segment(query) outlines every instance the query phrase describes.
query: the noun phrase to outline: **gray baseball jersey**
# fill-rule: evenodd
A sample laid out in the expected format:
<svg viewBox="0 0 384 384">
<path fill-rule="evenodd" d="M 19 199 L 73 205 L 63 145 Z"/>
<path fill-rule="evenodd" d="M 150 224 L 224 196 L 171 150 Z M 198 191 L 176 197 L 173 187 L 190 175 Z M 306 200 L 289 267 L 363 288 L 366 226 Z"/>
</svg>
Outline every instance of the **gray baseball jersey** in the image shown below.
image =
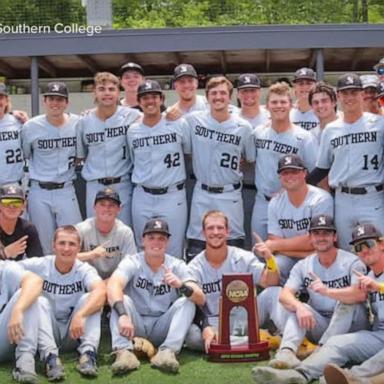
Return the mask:
<svg viewBox="0 0 384 384">
<path fill-rule="evenodd" d="M 368 296 L 368 300 L 369 300 L 372 312 L 374 316 L 373 329 L 375 331 L 379 330 L 382 331 L 384 330 L 384 294 L 377 292 L 370 292 Z M 372 270 L 368 274 L 368 276 L 375 280 L 379 283 L 384 283 L 384 273 L 376 277 Z"/>
<path fill-rule="evenodd" d="M 33 272 L 40 276 L 44 280 L 43 287 L 43 294 L 49 301 L 53 310 L 55 319 L 62 322 L 67 322 L 70 318 L 74 309 L 81 298 L 86 292 L 90 291 L 93 284 L 101 280 L 96 271 L 93 267 L 86 263 L 76 260 L 74 265 L 70 272 L 62 274 L 55 268 L 55 256 L 51 255 L 43 257 L 27 259 L 19 262 L 25 269 Z"/>
<path fill-rule="evenodd" d="M 25 158 L 29 159 L 29 173 L 30 179 L 45 182 L 53 182 L 58 183 L 67 182 L 75 179 L 76 137 L 76 127 L 79 117 L 71 113 L 68 120 L 64 126 L 56 127 L 50 124 L 45 115 L 36 116 L 25 123 L 22 129 L 22 146 Z"/>
<path fill-rule="evenodd" d="M 260 105 L 260 111 L 258 115 L 252 118 L 250 118 L 242 114 L 241 110 L 239 110 L 239 116 L 243 119 L 249 122 L 254 129 L 258 126 L 261 125 L 266 124 L 270 119 L 270 114 L 268 110 L 264 107 Z"/>
<path fill-rule="evenodd" d="M 14 183 L 22 180 L 24 174 L 23 169 L 24 163 L 21 145 L 21 133 L 22 125 L 12 114 L 5 114 L 3 118 L 0 121 L 0 151 L 3 155 L 0 160 L 0 167 L 1 171 L 0 176 L 0 184 Z"/>
<path fill-rule="evenodd" d="M 208 317 L 217 317 L 219 314 L 219 300 L 221 296 L 222 280 L 223 274 L 234 273 L 251 273 L 253 276 L 253 280 L 255 285 L 259 283 L 265 267 L 252 253 L 236 247 L 228 246 L 228 251 L 226 260 L 219 268 L 215 268 L 208 262 L 204 251 L 197 255 L 188 265 L 194 277 L 206 296 L 206 302 L 204 306 L 204 311 Z"/>
<path fill-rule="evenodd" d="M 309 297 L 308 304 L 318 312 L 324 316 L 331 317 L 337 302 L 336 300 L 319 294 L 307 288 L 313 280 L 309 273 L 313 273 L 319 277 L 323 284 L 329 288 L 344 288 L 353 285 L 358 285 L 358 279 L 352 270 L 356 270 L 364 274 L 366 273 L 366 266 L 361 262 L 357 256 L 338 248 L 336 260 L 328 268 L 321 265 L 317 254 L 313 254 L 295 264 L 291 271 L 285 286 L 297 292 L 303 289 L 308 293 Z"/>
<path fill-rule="evenodd" d="M 383 183 L 384 177 L 383 149 L 384 143 L 384 118 L 380 116 L 368 113 L 364 113 L 362 117 L 353 124 L 349 124 L 340 119 L 328 124 L 321 137 L 320 149 L 316 167 L 330 169 L 329 176 L 329 185 L 334 188 L 343 186 L 354 187 L 373 185 L 379 185 Z"/>
<path fill-rule="evenodd" d="M 20 288 L 22 280 L 26 272 L 20 264 L 15 262 L 6 260 L 0 260 L 0 314 L 4 308 L 16 291 Z"/>
<path fill-rule="evenodd" d="M 316 115 L 312 109 L 308 110 L 309 111 L 301 112 L 298 108 L 294 107 L 293 107 L 290 112 L 290 121 L 294 124 L 299 126 L 304 129 L 308 131 L 310 131 L 316 128 L 320 124 L 319 120 Z"/>
<path fill-rule="evenodd" d="M 124 259 L 120 264 L 113 275 L 117 275 L 123 278 L 125 285 L 124 293 L 135 303 L 136 309 L 140 315 L 158 317 L 165 313 L 171 305 L 179 296 L 177 290 L 164 283 L 164 269 L 162 268 L 155 272 L 150 268 L 145 259 L 144 253 L 141 252 Z M 184 282 L 194 280 L 186 264 L 181 260 L 165 254 L 164 266 L 171 269 L 174 274 Z"/>
<path fill-rule="evenodd" d="M 132 230 L 126 225 L 118 219 L 115 220 L 114 228 L 106 235 L 102 234 L 97 230 L 94 217 L 86 219 L 86 220 L 75 225 L 80 235 L 82 247 L 82 251 L 89 251 L 107 242 L 105 248 L 107 252 L 107 256 L 87 261 L 90 264 L 94 267 L 102 278 L 105 279 L 109 277 L 117 267 L 121 260 L 128 256 L 136 253 L 137 251 Z"/>
<path fill-rule="evenodd" d="M 97 116 L 94 109 L 80 119 L 77 130 L 77 149 L 79 158 L 85 158 L 85 162 L 82 171 L 83 178 L 88 181 L 108 177 L 119 177 L 128 176 L 131 170 L 131 165 L 126 140 L 126 135 L 130 125 L 142 115 L 139 111 L 131 108 L 118 106 L 117 110 L 111 117 L 104 121 L 100 120 Z"/>
<path fill-rule="evenodd" d="M 331 195 L 322 189 L 308 185 L 308 191 L 304 201 L 298 208 L 294 206 L 289 199 L 287 191 L 282 191 L 272 198 L 268 206 L 268 233 L 283 238 L 290 238 L 296 236 L 307 234 L 311 218 L 316 215 L 323 214 L 333 216 L 333 200 Z"/>
<path fill-rule="evenodd" d="M 205 97 L 201 95 L 196 95 L 196 100 L 194 104 L 187 110 L 186 109 L 182 109 L 179 105 L 179 107 L 183 115 L 185 115 L 185 114 L 197 111 L 208 110 L 209 108 L 208 102 L 207 101 Z"/>
</svg>

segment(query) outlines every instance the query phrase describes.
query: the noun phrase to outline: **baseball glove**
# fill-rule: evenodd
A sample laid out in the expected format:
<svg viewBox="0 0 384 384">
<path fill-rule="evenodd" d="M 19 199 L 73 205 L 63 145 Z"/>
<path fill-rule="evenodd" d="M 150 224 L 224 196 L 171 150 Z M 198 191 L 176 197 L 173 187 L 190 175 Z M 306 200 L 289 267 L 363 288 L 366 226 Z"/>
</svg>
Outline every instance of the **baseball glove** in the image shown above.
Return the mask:
<svg viewBox="0 0 384 384">
<path fill-rule="evenodd" d="M 301 345 L 298 350 L 297 355 L 297 357 L 301 360 L 303 360 L 313 353 L 318 347 L 316 344 L 314 344 L 311 342 L 306 338 L 305 337 Z"/>
<path fill-rule="evenodd" d="M 156 353 L 156 349 L 150 341 L 144 338 L 140 337 L 134 337 L 133 340 L 133 351 L 137 358 L 148 358 L 149 361 Z"/>
</svg>

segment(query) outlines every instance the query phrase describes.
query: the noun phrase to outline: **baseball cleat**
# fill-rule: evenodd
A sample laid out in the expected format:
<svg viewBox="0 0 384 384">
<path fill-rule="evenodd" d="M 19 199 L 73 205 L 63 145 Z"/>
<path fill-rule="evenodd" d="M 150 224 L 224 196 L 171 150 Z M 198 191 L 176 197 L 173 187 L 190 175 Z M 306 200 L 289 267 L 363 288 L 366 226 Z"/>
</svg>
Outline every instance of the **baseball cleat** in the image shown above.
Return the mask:
<svg viewBox="0 0 384 384">
<path fill-rule="evenodd" d="M 27 371 L 17 367 L 13 369 L 12 375 L 14 380 L 20 383 L 29 384 L 37 384 L 38 382 L 38 378 L 36 374 L 37 373 Z"/>
<path fill-rule="evenodd" d="M 155 356 L 151 359 L 151 366 L 160 370 L 167 372 L 177 373 L 179 369 L 179 363 L 176 358 L 174 352 L 167 348 L 164 349 L 160 350 L 159 350 Z"/>
<path fill-rule="evenodd" d="M 269 367 L 272 367 L 278 369 L 291 369 L 296 367 L 300 364 L 300 360 L 297 358 L 295 353 L 289 349 L 283 348 L 285 349 L 280 350 L 276 353 L 274 357 L 268 364 Z"/>
<path fill-rule="evenodd" d="M 112 373 L 114 375 L 122 375 L 129 372 L 130 371 L 138 369 L 140 365 L 140 361 L 137 358 L 134 353 L 126 349 L 122 349 L 115 352 L 116 356 L 115 362 L 113 363 L 111 367 Z"/>
<path fill-rule="evenodd" d="M 59 358 L 56 354 L 50 353 L 47 357 L 45 361 L 45 365 L 46 373 L 48 380 L 49 381 L 59 381 L 65 379 L 65 375 L 64 368 Z"/>
<path fill-rule="evenodd" d="M 300 373 L 293 369 L 283 370 L 267 367 L 254 367 L 252 370 L 252 374 L 253 382 L 257 384 L 306 384 L 308 381 Z"/>
<path fill-rule="evenodd" d="M 95 351 L 91 350 L 88 350 L 81 355 L 79 359 L 79 363 L 77 366 L 77 370 L 84 376 L 90 377 L 94 377 L 98 376 L 98 369 L 96 363 L 96 355 Z"/>
</svg>

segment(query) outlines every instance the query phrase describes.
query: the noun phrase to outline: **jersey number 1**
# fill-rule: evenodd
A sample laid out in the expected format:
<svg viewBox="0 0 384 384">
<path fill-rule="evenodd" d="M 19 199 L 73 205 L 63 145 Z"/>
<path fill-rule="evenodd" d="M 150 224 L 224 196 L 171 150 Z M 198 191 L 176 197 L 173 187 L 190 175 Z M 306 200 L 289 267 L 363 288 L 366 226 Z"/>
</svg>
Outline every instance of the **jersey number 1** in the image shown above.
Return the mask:
<svg viewBox="0 0 384 384">
<path fill-rule="evenodd" d="M 379 165 L 378 155 L 376 153 L 369 161 L 369 155 L 364 155 L 364 165 L 362 169 L 364 170 L 368 170 L 369 168 L 369 164 L 370 164 L 374 167 L 371 167 L 375 170 L 377 170 Z"/>
</svg>

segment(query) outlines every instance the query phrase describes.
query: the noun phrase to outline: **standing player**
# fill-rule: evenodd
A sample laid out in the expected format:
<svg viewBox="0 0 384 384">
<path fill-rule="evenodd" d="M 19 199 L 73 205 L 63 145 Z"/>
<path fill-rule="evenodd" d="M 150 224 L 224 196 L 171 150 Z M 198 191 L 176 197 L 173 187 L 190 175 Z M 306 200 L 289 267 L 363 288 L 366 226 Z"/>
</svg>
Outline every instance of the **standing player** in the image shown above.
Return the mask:
<svg viewBox="0 0 384 384">
<path fill-rule="evenodd" d="M 333 217 L 333 199 L 329 193 L 319 188 L 307 184 L 306 179 L 307 171 L 301 158 L 297 155 L 286 155 L 279 160 L 278 167 L 278 172 L 282 186 L 284 190 L 272 198 L 268 207 L 268 239 L 265 243 L 271 252 L 276 254 L 277 262 L 279 266 L 282 285 L 286 280 L 291 270 L 295 263 L 300 259 L 305 257 L 311 253 L 313 248 L 308 231 L 309 225 L 312 217 L 318 214 L 324 213 Z"/>
<path fill-rule="evenodd" d="M 187 206 L 185 188 L 186 174 L 184 160 L 184 151 L 190 152 L 190 143 L 189 128 L 184 119 L 182 118 L 172 122 L 168 121 L 162 116 L 160 108 L 164 98 L 160 85 L 157 81 L 147 80 L 138 88 L 138 101 L 144 115 L 142 122 L 133 124 L 128 131 L 127 136 L 129 152 L 133 164 L 132 181 L 135 185 L 132 201 L 132 210 L 133 224 L 137 245 L 142 240 L 139 236 L 148 220 L 154 217 L 163 219 L 167 221 L 172 235 L 169 242 L 168 253 L 179 258 L 183 257 L 185 233 L 187 222 Z"/>
<path fill-rule="evenodd" d="M 75 225 L 79 232 L 81 240 L 81 251 L 78 255 L 78 259 L 82 261 L 86 261 L 94 267 L 103 279 L 108 279 L 117 267 L 120 261 L 132 254 L 136 254 L 136 248 L 133 233 L 131 229 L 120 221 L 117 216 L 120 211 L 120 206 L 121 202 L 118 193 L 108 187 L 96 193 L 94 208 L 95 216 Z"/>
<path fill-rule="evenodd" d="M 71 114 L 65 113 L 68 103 L 68 91 L 66 85 L 60 82 L 52 82 L 47 85 L 47 89 L 43 95 L 43 102 L 46 113 L 35 117 L 24 124 L 22 131 L 22 145 L 25 158 L 29 160 L 30 189 L 28 199 L 28 210 L 31 220 L 36 227 L 38 231 L 44 254 L 51 253 L 52 238 L 55 230 L 58 226 L 72 224 L 81 221 L 81 216 L 75 191 L 73 181 L 76 177 L 75 170 L 76 146 L 76 125 L 78 121 L 78 116 Z"/>
<path fill-rule="evenodd" d="M 354 228 L 352 235 L 352 243 L 355 252 L 359 257 L 371 270 L 367 277 L 358 273 L 358 278 L 361 289 L 369 292 L 368 299 L 370 303 L 374 319 L 370 330 L 362 330 L 357 332 L 333 336 L 316 352 L 303 361 L 294 369 L 283 370 L 266 367 L 254 367 L 252 373 L 254 382 L 261 384 L 269 383 L 278 384 L 305 384 L 317 379 L 321 376 L 327 364 L 332 363 L 339 365 L 343 365 L 350 362 L 355 364 L 365 362 L 362 366 L 369 367 L 372 371 L 366 371 L 360 379 L 365 379 L 368 372 L 377 373 L 375 366 L 370 366 L 370 358 L 382 350 L 384 342 L 384 319 L 383 315 L 384 301 L 383 289 L 384 277 L 384 245 L 381 232 L 374 226 L 370 224 L 363 224 Z M 358 366 L 353 371 L 358 371 Z"/>
<path fill-rule="evenodd" d="M 151 366 L 165 371 L 178 372 L 179 364 L 175 356 L 182 348 L 186 334 L 192 322 L 195 312 L 195 304 L 202 305 L 205 299 L 204 295 L 200 289 L 194 282 L 185 263 L 165 253 L 170 235 L 167 223 L 159 219 L 152 219 L 147 222 L 144 229 L 142 242 L 144 251 L 123 260 L 108 282 L 108 299 L 112 308 L 111 319 L 112 348 L 116 353 L 116 360 L 112 366 L 112 373 L 121 374 L 138 368 L 140 363 L 132 352 L 133 347 L 132 340 L 134 336 L 146 337 L 159 347 L 157 354 L 151 360 Z M 179 297 L 180 294 L 186 297 Z"/>
<path fill-rule="evenodd" d="M 100 337 L 100 319 L 101 309 L 105 302 L 105 286 L 94 268 L 87 264 L 77 260 L 77 255 L 80 250 L 80 239 L 76 228 L 72 226 L 64 226 L 57 229 L 54 235 L 53 242 L 54 255 L 50 255 L 43 258 L 32 258 L 20 262 L 26 269 L 35 273 L 44 279 L 43 290 L 44 300 L 42 300 L 40 319 L 39 351 L 40 355 L 46 362 L 57 361 L 58 349 L 53 340 L 53 336 L 58 346 L 64 349 L 77 349 L 80 355 L 78 371 L 85 376 L 97 376 L 96 355 Z"/>
<path fill-rule="evenodd" d="M 129 62 L 121 66 L 120 71 L 121 85 L 124 89 L 124 98 L 119 101 L 121 105 L 141 110 L 137 102 L 137 92 L 139 85 L 143 83 L 145 79 L 144 76 L 144 70 L 138 63 Z"/>
<path fill-rule="evenodd" d="M 24 173 L 23 169 L 24 163 L 21 145 L 21 123 L 10 113 L 11 109 L 11 102 L 6 87 L 4 83 L 0 83 L 0 150 L 2 154 L 0 180 L 0 185 L 10 183 L 21 183 Z"/>
<path fill-rule="evenodd" d="M 309 131 L 317 127 L 319 123 L 318 119 L 313 111 L 309 102 L 309 93 L 314 86 L 316 82 L 316 74 L 312 69 L 304 67 L 296 71 L 293 82 L 293 86 L 294 92 L 296 99 L 296 103 L 293 107 L 290 112 L 290 119 L 292 123 L 302 127 L 304 129 Z"/>
<path fill-rule="evenodd" d="M 379 83 L 379 78 L 375 75 L 361 75 L 360 78 L 362 83 L 363 93 L 363 111 L 375 114 L 381 114 L 377 98 L 378 93 L 377 91 L 377 87 Z"/>
<path fill-rule="evenodd" d="M 16 359 L 16 366 L 13 372 L 13 377 L 17 382 L 31 384 L 35 384 L 38 382 L 35 370 L 35 364 L 34 357 L 37 350 L 39 321 L 39 303 L 36 301 L 41 292 L 43 283 L 42 279 L 30 272 L 26 272 L 18 264 L 4 261 L 0 261 L 0 361 L 12 360 Z"/>
<path fill-rule="evenodd" d="M 97 192 L 107 186 L 118 192 L 121 200 L 121 209 L 119 217 L 125 224 L 131 224 L 131 203 L 132 187 L 130 179 L 131 167 L 126 140 L 126 136 L 129 126 L 140 117 L 140 112 L 131 108 L 118 106 L 120 90 L 118 78 L 109 72 L 100 72 L 95 77 L 95 96 L 96 108 L 81 118 L 77 130 L 78 158 L 85 158 L 82 175 L 86 182 L 86 205 L 87 217 L 91 217 L 93 213 L 93 206 Z"/>
<path fill-rule="evenodd" d="M 380 82 L 381 81 L 384 81 L 384 58 L 383 58 L 379 60 L 379 61 L 373 68 L 376 72 L 379 77 Z"/>
<path fill-rule="evenodd" d="M 291 123 L 288 115 L 292 105 L 292 100 L 289 87 L 286 83 L 276 83 L 269 88 L 267 96 L 267 107 L 271 116 L 271 122 L 256 128 L 253 133 L 253 144 L 256 152 L 255 183 L 257 192 L 252 215 L 252 229 L 259 234 L 262 239 L 267 239 L 268 204 L 274 194 L 280 190 L 281 184 L 276 172 L 278 166 L 278 162 L 282 155 L 290 154 L 294 154 L 298 155 L 302 158 L 307 169 L 311 170 L 315 167 L 315 163 L 317 154 L 317 142 L 313 135 L 301 128 Z"/>
<path fill-rule="evenodd" d="M 327 125 L 327 129 L 322 134 L 317 167 L 310 175 L 308 179 L 311 184 L 316 184 L 329 173 L 329 185 L 336 190 L 335 199 L 335 221 L 339 237 L 339 244 L 341 248 L 348 249 L 352 230 L 357 223 L 371 222 L 384 230 L 384 224 L 382 218 L 384 214 L 384 194 L 383 190 L 384 170 L 383 154 L 384 138 L 384 117 L 363 112 L 363 103 L 362 84 L 360 78 L 355 74 L 345 74 L 339 78 L 337 85 L 337 93 L 339 101 L 343 109 L 343 117 Z"/>
<path fill-rule="evenodd" d="M 37 231 L 34 225 L 28 221 L 20 217 L 25 207 L 25 195 L 22 187 L 18 184 L 8 184 L 0 187 L 0 241 L 4 247 L 4 257 L 8 259 L 20 260 L 26 257 L 42 256 L 43 252 Z"/>
<path fill-rule="evenodd" d="M 306 334 L 310 341 L 323 345 L 332 336 L 362 329 L 368 326 L 365 304 L 352 305 L 356 303 L 366 302 L 366 293 L 360 289 L 356 271 L 367 273 L 364 265 L 355 255 L 337 248 L 333 245 L 337 242 L 336 229 L 331 216 L 321 214 L 312 217 L 309 229 L 310 240 L 316 252 L 304 259 L 300 260 L 293 268 L 285 285 L 280 294 L 280 302 L 289 311 L 294 314 L 287 317 L 279 350 L 273 360 L 269 361 L 269 366 L 282 369 L 293 368 L 301 362 L 295 355 Z M 307 303 L 301 302 L 297 296 L 300 291 L 308 294 L 309 299 Z"/>
<path fill-rule="evenodd" d="M 232 245 L 244 245 L 244 232 L 243 223 L 244 219 L 242 193 L 241 195 L 243 174 L 240 169 L 240 160 L 253 161 L 254 152 L 251 137 L 252 129 L 248 122 L 229 112 L 229 106 L 233 88 L 231 82 L 224 77 L 214 77 L 209 80 L 206 86 L 206 95 L 210 107 L 209 111 L 196 112 L 189 114 L 185 117 L 190 126 L 192 149 L 193 169 L 197 179 L 193 194 L 189 226 L 186 234 L 189 240 L 187 252 L 187 260 L 192 258 L 206 247 L 201 230 L 201 219 L 207 211 L 213 209 L 219 209 L 227 215 L 231 222 L 229 241 Z"/>
</svg>

